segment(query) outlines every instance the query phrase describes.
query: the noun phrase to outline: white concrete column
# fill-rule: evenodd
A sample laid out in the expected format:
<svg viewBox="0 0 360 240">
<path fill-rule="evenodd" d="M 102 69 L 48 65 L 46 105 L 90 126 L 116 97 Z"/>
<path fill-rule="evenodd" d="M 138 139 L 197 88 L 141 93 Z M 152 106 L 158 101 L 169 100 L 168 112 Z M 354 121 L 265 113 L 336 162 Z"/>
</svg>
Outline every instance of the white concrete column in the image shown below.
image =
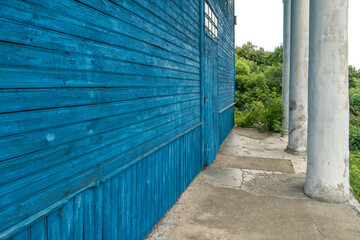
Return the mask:
<svg viewBox="0 0 360 240">
<path fill-rule="evenodd" d="M 290 77 L 289 100 L 289 127 L 287 151 L 294 153 L 302 153 L 306 151 L 307 141 L 308 93 L 308 74 L 309 30 L 309 0 L 291 0 L 291 17 L 290 66 Z"/>
<path fill-rule="evenodd" d="M 305 194 L 313 198 L 329 202 L 338 202 L 340 203 L 348 201 L 349 187 L 349 108 L 348 85 L 348 0 L 311 0 L 310 25 L 310 45 L 309 68 L 309 115 L 308 138 L 308 160 L 305 190 Z"/>
<path fill-rule="evenodd" d="M 283 0 L 283 64 L 282 87 L 282 110 L 283 122 L 282 120 L 283 131 L 286 135 L 288 133 L 289 125 L 289 89 L 290 67 L 290 41 L 291 19 L 291 0 Z"/>
</svg>

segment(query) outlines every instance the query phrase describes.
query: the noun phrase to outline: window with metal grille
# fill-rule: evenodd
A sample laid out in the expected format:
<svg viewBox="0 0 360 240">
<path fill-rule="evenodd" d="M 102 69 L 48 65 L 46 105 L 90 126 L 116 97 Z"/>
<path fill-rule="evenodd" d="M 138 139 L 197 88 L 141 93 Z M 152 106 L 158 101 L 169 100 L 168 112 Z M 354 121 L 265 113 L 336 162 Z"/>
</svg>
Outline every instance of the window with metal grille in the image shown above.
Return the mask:
<svg viewBox="0 0 360 240">
<path fill-rule="evenodd" d="M 217 40 L 218 38 L 217 18 L 217 17 L 214 12 L 210 6 L 206 1 L 205 3 L 205 28 L 208 33 L 215 39 Z"/>
</svg>

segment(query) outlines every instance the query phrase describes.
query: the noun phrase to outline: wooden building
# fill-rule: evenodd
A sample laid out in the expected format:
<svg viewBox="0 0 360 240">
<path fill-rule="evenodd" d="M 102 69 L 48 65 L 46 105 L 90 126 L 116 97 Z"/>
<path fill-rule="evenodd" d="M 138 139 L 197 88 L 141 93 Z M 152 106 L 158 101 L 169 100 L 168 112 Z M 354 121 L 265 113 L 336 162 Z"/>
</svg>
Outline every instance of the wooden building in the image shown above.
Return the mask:
<svg viewBox="0 0 360 240">
<path fill-rule="evenodd" d="M 234 0 L 120 0 L 12 0 L 0 1 L 0 239 L 68 240 L 129 239 L 143 239 L 152 229 L 201 170 L 212 162 L 220 146 L 233 127 L 234 103 Z"/>
</svg>

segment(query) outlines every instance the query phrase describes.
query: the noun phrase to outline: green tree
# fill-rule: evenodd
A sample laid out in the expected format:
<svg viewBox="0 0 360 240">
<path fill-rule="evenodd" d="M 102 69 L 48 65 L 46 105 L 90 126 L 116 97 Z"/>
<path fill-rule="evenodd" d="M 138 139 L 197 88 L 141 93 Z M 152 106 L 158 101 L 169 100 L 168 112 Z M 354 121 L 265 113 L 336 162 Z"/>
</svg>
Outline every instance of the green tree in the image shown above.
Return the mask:
<svg viewBox="0 0 360 240">
<path fill-rule="evenodd" d="M 282 67 L 283 67 L 281 63 L 274 63 L 273 65 L 267 66 L 264 69 L 264 73 L 266 80 L 267 86 L 275 92 L 280 95 L 282 94 Z"/>
<path fill-rule="evenodd" d="M 266 54 L 265 50 L 261 47 L 259 47 L 250 42 L 246 42 L 248 43 L 242 45 L 242 47 L 236 47 L 235 52 L 238 57 L 241 58 L 241 57 L 254 62 L 257 64 L 263 64 L 264 62 L 264 58 Z"/>
<path fill-rule="evenodd" d="M 235 121 L 239 126 L 250 127 L 255 125 L 259 126 L 261 130 L 267 130 L 281 132 L 282 110 L 281 88 L 282 82 L 282 46 L 277 47 L 274 52 L 265 52 L 263 48 L 259 48 L 250 42 L 240 47 L 236 47 L 236 60 L 235 67 L 236 73 L 235 77 L 236 85 L 236 91 L 235 95 L 237 112 L 235 114 L 236 118 Z"/>
<path fill-rule="evenodd" d="M 268 66 L 276 65 L 278 64 L 282 64 L 283 62 L 283 46 L 281 45 L 277 47 L 276 47 L 274 52 L 267 52 L 264 57 L 264 64 Z"/>
<path fill-rule="evenodd" d="M 360 114 L 360 87 L 354 87 L 349 89 L 349 97 L 351 110 L 354 111 L 355 114 Z"/>
<path fill-rule="evenodd" d="M 235 64 L 235 73 L 236 87 L 235 98 L 236 102 L 235 117 L 235 122 L 238 126 L 245 127 L 257 127 L 261 131 L 267 131 L 282 132 L 282 62 L 283 46 L 276 47 L 274 51 L 267 52 L 250 42 L 249 42 L 240 47 L 236 47 Z M 349 139 L 350 149 L 352 153 L 350 160 L 350 183 L 354 190 L 355 195 L 360 201 L 360 156 L 358 153 L 360 150 L 360 71 L 353 66 L 349 66 L 349 90 L 350 116 Z"/>
<path fill-rule="evenodd" d="M 358 70 L 353 66 L 350 65 L 349 68 L 349 87 L 352 88 L 360 87 L 360 69 Z"/>
</svg>

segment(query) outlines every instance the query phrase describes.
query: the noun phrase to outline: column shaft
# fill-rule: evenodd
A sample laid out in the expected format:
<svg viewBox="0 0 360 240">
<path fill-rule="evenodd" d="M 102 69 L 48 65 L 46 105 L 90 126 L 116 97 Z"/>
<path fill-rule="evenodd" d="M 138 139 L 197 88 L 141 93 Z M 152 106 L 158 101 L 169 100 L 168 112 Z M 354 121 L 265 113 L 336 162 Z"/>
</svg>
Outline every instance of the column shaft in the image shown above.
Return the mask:
<svg viewBox="0 0 360 240">
<path fill-rule="evenodd" d="M 289 108 L 289 126 L 288 145 L 287 150 L 294 153 L 298 152 L 301 153 L 306 151 L 307 141 L 308 93 L 308 63 L 309 41 L 309 0 L 293 0 L 291 3 L 291 19 L 290 68 Z"/>
<path fill-rule="evenodd" d="M 309 115 L 308 138 L 308 162 L 305 189 L 305 193 L 309 196 L 313 198 L 329 202 L 347 202 L 349 191 L 349 115 L 348 80 L 348 0 L 311 0 L 310 25 L 310 45 L 309 68 Z"/>
<path fill-rule="evenodd" d="M 290 69 L 290 42 L 291 20 L 291 0 L 284 0 L 283 3 L 284 7 L 283 12 L 284 10 L 283 21 L 283 65 L 282 88 L 282 111 L 283 119 L 282 124 L 284 133 L 287 134 L 289 127 L 289 91 Z"/>
</svg>

